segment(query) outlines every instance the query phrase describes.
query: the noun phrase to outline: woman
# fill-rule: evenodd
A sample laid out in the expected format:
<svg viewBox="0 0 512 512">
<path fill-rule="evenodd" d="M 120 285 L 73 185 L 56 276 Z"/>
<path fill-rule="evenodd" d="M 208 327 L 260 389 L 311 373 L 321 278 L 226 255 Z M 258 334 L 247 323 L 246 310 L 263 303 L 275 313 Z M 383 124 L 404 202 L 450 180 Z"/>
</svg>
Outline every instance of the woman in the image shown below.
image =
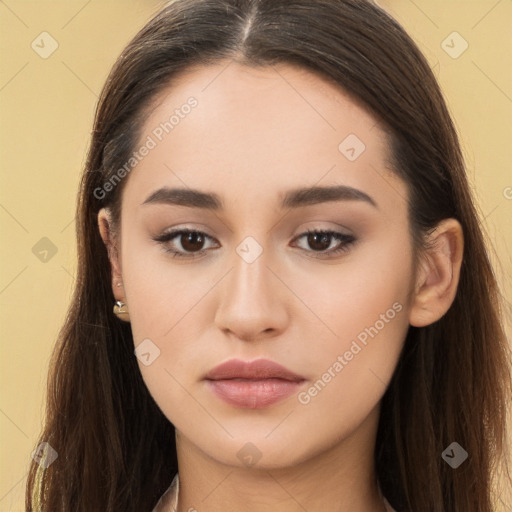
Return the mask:
<svg viewBox="0 0 512 512">
<path fill-rule="evenodd" d="M 101 95 L 78 205 L 79 264 L 75 294 L 53 358 L 45 428 L 40 439 L 59 455 L 51 464 L 32 465 L 27 491 L 27 510 L 78 511 L 299 511 L 492 511 L 497 463 L 504 452 L 506 406 L 511 390 L 507 345 L 500 319 L 499 296 L 466 178 L 457 136 L 444 101 L 427 62 L 402 28 L 373 2 L 357 0 L 175 0 L 144 27 L 119 57 Z"/>
</svg>

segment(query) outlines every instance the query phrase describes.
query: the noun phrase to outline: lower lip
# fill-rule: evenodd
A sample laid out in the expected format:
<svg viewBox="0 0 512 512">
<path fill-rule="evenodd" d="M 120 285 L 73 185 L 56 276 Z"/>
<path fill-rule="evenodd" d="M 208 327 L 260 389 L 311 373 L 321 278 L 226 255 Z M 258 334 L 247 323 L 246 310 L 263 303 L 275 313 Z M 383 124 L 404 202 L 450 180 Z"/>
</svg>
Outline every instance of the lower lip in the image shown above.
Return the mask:
<svg viewBox="0 0 512 512">
<path fill-rule="evenodd" d="M 227 403 L 234 406 L 243 408 L 258 409 L 264 408 L 285 399 L 297 392 L 303 381 L 291 381 L 275 378 L 255 380 L 242 379 L 206 380 L 207 384 L 216 395 Z"/>
</svg>

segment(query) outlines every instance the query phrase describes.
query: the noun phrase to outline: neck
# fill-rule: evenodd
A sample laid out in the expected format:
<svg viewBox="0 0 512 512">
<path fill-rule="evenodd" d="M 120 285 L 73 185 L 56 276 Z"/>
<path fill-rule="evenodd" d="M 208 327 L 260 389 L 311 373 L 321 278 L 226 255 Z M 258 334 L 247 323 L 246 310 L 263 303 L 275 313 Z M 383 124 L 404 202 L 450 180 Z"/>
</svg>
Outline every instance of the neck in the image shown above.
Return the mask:
<svg viewBox="0 0 512 512">
<path fill-rule="evenodd" d="M 258 464 L 252 467 L 226 465 L 208 456 L 181 433 L 176 431 L 176 441 L 180 479 L 178 512 L 194 511 L 211 512 L 264 512 L 278 510 L 282 512 L 303 512 L 307 510 L 329 510 L 339 512 L 385 512 L 385 507 L 375 478 L 374 455 L 375 436 L 378 422 L 378 409 L 375 409 L 351 436 L 317 454 L 290 467 L 268 466 L 263 468 Z"/>
</svg>

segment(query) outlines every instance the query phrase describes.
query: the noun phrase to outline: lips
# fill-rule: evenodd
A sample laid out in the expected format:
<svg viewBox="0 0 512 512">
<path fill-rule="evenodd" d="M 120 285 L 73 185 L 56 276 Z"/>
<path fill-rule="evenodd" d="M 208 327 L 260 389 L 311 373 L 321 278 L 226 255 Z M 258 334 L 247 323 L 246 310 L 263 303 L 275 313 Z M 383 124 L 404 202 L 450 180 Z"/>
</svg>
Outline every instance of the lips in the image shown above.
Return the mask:
<svg viewBox="0 0 512 512">
<path fill-rule="evenodd" d="M 305 378 L 272 361 L 265 359 L 260 359 L 250 362 L 234 359 L 221 364 L 207 373 L 204 379 L 209 389 L 219 398 L 230 405 L 237 407 L 256 409 L 267 407 L 284 399 L 296 392 L 303 383 Z"/>
<path fill-rule="evenodd" d="M 206 374 L 205 378 L 209 380 L 244 379 L 254 379 L 258 380 L 276 378 L 295 382 L 305 380 L 303 377 L 292 372 L 275 362 L 265 359 L 260 359 L 249 362 L 245 362 L 241 360 L 233 359 L 219 365 Z"/>
</svg>

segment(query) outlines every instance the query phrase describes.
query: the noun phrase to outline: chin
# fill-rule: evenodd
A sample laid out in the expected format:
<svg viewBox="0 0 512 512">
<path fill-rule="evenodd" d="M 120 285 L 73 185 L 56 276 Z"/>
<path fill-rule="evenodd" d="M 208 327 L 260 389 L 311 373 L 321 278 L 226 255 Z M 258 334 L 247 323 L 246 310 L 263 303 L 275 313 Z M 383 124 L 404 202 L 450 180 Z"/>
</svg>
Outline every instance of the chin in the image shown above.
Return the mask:
<svg viewBox="0 0 512 512">
<path fill-rule="evenodd" d="M 296 439 L 291 435 L 277 436 L 273 439 L 267 438 L 261 432 L 252 434 L 249 430 L 242 436 L 237 436 L 233 438 L 212 439 L 209 444 L 203 437 L 196 445 L 212 459 L 228 466 L 258 470 L 272 470 L 295 466 L 313 456 L 315 451 L 313 447 L 305 445 L 303 435 Z M 300 445 L 300 450 L 296 449 Z"/>
</svg>

